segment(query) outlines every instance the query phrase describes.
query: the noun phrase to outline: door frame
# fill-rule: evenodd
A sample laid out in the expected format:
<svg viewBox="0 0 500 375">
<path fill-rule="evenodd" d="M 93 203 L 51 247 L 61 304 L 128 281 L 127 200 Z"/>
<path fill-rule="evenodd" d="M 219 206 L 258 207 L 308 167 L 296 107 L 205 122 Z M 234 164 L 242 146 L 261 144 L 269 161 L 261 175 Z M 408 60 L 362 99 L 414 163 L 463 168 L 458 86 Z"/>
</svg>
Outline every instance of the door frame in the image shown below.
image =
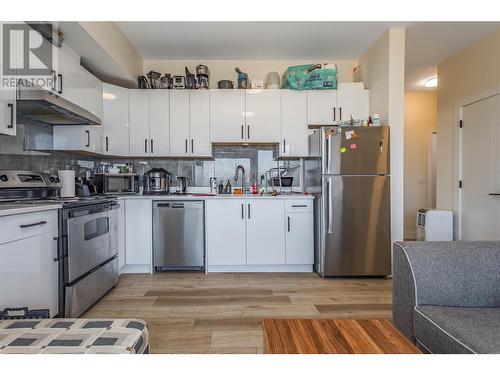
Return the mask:
<svg viewBox="0 0 500 375">
<path fill-rule="evenodd" d="M 453 172 L 453 201 L 454 225 L 453 223 L 454 240 L 462 240 L 462 191 L 459 186 L 459 182 L 463 179 L 462 159 L 463 139 L 462 129 L 459 125 L 463 118 L 463 113 L 464 107 L 495 96 L 500 94 L 500 86 L 480 93 L 455 102 L 453 134 L 454 139 Z"/>
</svg>

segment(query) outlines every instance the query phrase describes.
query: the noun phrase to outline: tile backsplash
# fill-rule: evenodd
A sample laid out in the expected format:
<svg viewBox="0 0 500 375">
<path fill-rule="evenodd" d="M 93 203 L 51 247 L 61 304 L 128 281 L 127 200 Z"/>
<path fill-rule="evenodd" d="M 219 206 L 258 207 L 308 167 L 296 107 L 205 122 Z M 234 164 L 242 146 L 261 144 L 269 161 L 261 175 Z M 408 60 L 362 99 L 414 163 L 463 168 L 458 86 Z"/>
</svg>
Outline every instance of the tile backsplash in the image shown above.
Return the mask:
<svg viewBox="0 0 500 375">
<path fill-rule="evenodd" d="M 74 169 L 77 176 L 84 176 L 86 171 L 95 171 L 101 164 L 122 164 L 127 162 L 132 164 L 135 173 L 142 175 L 153 167 L 161 167 L 172 173 L 173 177 L 182 176 L 187 177 L 189 186 L 200 187 L 208 187 L 212 176 L 227 183 L 228 179 L 234 186 L 234 174 L 237 166 L 242 165 L 245 169 L 245 184 L 260 180 L 260 176 L 270 169 L 277 166 L 276 158 L 278 150 L 278 145 L 252 145 L 248 146 L 238 145 L 213 145 L 213 160 L 199 159 L 149 158 L 112 158 L 98 155 L 93 156 L 57 151 L 46 151 L 42 152 L 26 150 L 26 145 L 30 143 L 28 138 L 33 138 L 33 132 L 37 138 L 42 135 L 46 138 L 47 129 L 34 126 L 27 131 L 31 125 L 18 125 L 16 137 L 0 135 L 0 169 L 17 169 L 41 171 L 56 174 L 59 169 Z M 282 161 L 280 165 L 297 165 L 298 161 Z M 294 186 L 299 186 L 299 180 L 298 175 L 294 180 Z"/>
</svg>

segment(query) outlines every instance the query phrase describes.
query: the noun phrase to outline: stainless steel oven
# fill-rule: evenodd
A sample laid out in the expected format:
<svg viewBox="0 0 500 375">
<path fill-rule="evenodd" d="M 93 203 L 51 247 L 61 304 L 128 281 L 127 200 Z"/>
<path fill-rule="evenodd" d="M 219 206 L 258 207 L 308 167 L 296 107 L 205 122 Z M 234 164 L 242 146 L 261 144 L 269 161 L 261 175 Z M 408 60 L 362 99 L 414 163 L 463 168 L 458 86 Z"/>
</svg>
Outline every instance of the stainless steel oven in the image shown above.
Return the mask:
<svg viewBox="0 0 500 375">
<path fill-rule="evenodd" d="M 63 208 L 60 213 L 60 244 L 59 248 L 60 272 L 60 311 L 64 317 L 78 317 L 91 306 L 116 284 L 118 277 L 118 240 L 117 213 L 118 203 L 114 200 L 106 200 L 87 204 L 82 206 Z"/>
<path fill-rule="evenodd" d="M 104 174 L 95 174 L 95 182 L 98 194 L 134 194 L 139 192 L 139 178 L 137 175 L 128 173 L 108 174 L 102 173 Z"/>
</svg>

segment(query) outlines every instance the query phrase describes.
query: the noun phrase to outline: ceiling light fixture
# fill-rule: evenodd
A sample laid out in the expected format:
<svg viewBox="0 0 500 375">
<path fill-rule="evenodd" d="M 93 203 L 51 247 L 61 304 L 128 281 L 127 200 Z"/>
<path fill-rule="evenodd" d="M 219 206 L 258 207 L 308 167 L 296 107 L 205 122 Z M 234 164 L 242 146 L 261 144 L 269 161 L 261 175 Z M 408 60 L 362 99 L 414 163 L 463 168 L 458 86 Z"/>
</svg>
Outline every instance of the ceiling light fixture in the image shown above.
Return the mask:
<svg viewBox="0 0 500 375">
<path fill-rule="evenodd" d="M 435 78 L 431 78 L 426 81 L 425 80 L 424 86 L 427 88 L 433 88 L 437 87 L 438 83 L 438 81 L 437 77 L 433 77 Z"/>
</svg>

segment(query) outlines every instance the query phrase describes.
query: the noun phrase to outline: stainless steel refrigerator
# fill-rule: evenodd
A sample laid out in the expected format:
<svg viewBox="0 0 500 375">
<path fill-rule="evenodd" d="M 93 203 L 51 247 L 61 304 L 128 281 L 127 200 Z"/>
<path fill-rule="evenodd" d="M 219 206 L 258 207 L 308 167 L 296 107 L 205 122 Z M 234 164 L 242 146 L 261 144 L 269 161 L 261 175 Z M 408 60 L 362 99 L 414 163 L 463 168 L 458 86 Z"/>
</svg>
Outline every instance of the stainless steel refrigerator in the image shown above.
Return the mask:
<svg viewBox="0 0 500 375">
<path fill-rule="evenodd" d="M 370 276 L 391 274 L 390 194 L 389 137 L 389 127 L 384 126 L 374 127 L 343 127 L 331 126 L 316 129 L 310 137 L 309 142 L 311 158 L 305 162 L 305 175 L 307 191 L 316 195 L 315 204 L 315 269 L 321 276 Z"/>
</svg>

